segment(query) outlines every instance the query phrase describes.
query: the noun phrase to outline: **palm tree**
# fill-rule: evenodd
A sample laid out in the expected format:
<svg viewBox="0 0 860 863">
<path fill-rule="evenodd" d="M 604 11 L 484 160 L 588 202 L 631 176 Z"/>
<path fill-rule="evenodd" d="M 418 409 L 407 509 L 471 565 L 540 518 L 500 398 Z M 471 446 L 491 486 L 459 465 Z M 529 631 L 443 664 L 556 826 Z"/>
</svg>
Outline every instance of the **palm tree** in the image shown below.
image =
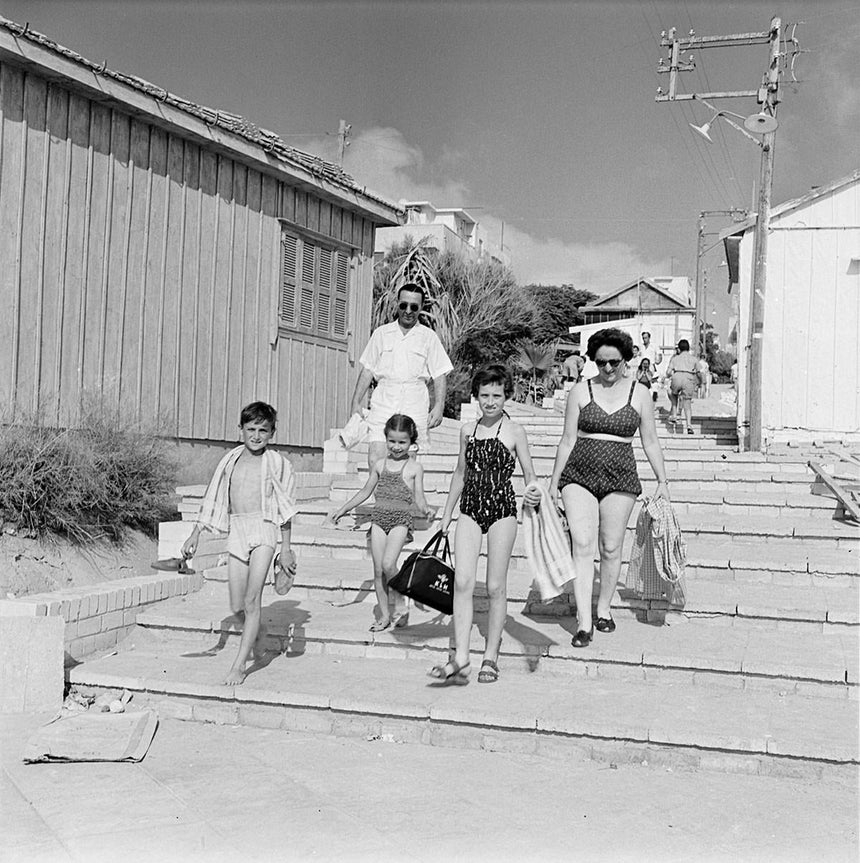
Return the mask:
<svg viewBox="0 0 860 863">
<path fill-rule="evenodd" d="M 557 347 L 557 342 L 540 344 L 530 341 L 525 341 L 520 344 L 518 361 L 526 373 L 531 373 L 532 379 L 530 387 L 530 393 L 536 405 L 538 401 L 537 394 L 537 379 L 550 369 L 554 363 Z"/>
</svg>

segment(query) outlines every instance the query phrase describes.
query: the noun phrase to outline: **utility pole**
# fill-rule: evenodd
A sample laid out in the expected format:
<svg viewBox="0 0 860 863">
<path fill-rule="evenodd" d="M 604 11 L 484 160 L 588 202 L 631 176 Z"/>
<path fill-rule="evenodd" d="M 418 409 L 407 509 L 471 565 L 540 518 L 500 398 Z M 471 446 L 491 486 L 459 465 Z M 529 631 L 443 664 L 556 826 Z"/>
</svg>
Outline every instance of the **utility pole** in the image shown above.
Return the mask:
<svg viewBox="0 0 860 863">
<path fill-rule="evenodd" d="M 706 213 L 702 211 L 699 215 L 697 235 L 696 277 L 695 288 L 695 308 L 696 342 L 700 356 L 705 356 L 706 337 L 705 332 L 706 316 L 704 310 L 704 300 L 702 287 L 703 263 L 703 257 L 705 253 L 705 225 Z"/>
<path fill-rule="evenodd" d="M 338 163 L 341 167 L 343 166 L 345 150 L 350 144 L 349 138 L 350 138 L 352 128 L 351 124 L 347 124 L 345 120 L 341 119 L 339 122 L 338 141 Z"/>
<path fill-rule="evenodd" d="M 657 68 L 658 74 L 669 74 L 668 92 L 658 87 L 656 102 L 755 97 L 761 107 L 759 117 L 775 118 L 778 97 L 781 32 L 781 18 L 773 17 L 768 32 L 749 33 L 721 36 L 697 37 L 692 29 L 686 39 L 677 39 L 675 28 L 661 34 L 661 47 L 671 48 L 668 65 L 662 57 Z M 766 280 L 767 247 L 772 183 L 775 128 L 765 133 L 761 144 L 762 150 L 755 235 L 754 270 L 751 294 L 747 391 L 748 397 L 749 449 L 760 450 L 762 445 L 761 422 L 762 343 L 764 332 L 764 300 Z M 760 87 L 754 90 L 722 91 L 703 93 L 678 93 L 679 73 L 695 70 L 695 58 L 691 52 L 685 62 L 682 53 L 709 48 L 742 47 L 768 43 L 770 50 L 769 66 Z M 701 291 L 701 267 L 699 258 L 697 268 L 697 315 Z M 700 216 L 699 249 L 703 248 Z M 727 118 L 732 125 L 745 131 Z"/>
<path fill-rule="evenodd" d="M 752 288 L 750 327 L 749 398 L 750 449 L 758 452 L 762 447 L 762 369 L 768 237 L 769 233 L 775 135 L 775 130 L 764 134 L 760 168 L 758 206 L 756 222 L 754 251 L 755 261 Z M 770 43 L 770 63 L 760 100 L 763 104 L 763 112 L 775 117 L 778 102 L 779 56 L 781 21 L 777 16 L 771 20 Z"/>
</svg>

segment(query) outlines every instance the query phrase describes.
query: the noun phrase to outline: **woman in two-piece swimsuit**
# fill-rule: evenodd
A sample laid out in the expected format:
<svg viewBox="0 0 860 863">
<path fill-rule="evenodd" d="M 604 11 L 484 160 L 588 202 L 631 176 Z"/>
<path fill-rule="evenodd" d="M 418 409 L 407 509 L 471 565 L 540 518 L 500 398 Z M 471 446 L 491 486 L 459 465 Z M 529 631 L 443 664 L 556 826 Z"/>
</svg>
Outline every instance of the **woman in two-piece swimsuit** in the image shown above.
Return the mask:
<svg viewBox="0 0 860 863">
<path fill-rule="evenodd" d="M 620 572 L 623 540 L 633 506 L 641 490 L 632 443 L 638 429 L 646 456 L 659 482 L 655 496 L 668 498 L 668 486 L 649 393 L 646 387 L 625 377 L 625 363 L 633 357 L 633 342 L 628 334 L 614 327 L 596 332 L 588 341 L 587 355 L 598 367 L 598 376 L 578 384 L 568 394 L 564 429 L 557 453 L 550 484 L 551 493 L 556 501 L 560 491 L 570 531 L 575 572 L 574 593 L 577 607 L 578 625 L 572 643 L 574 647 L 585 647 L 592 641 L 595 625 L 592 621 L 593 549 L 597 540 L 600 554 L 600 589 L 597 603 L 596 628 L 602 632 L 613 632 L 616 626 L 610 610 Z"/>
<path fill-rule="evenodd" d="M 374 585 L 380 612 L 369 628 L 375 633 L 392 627 L 398 628 L 408 624 L 407 598 L 394 591 L 389 592 L 388 583 L 398 572 L 399 557 L 404 545 L 412 539 L 414 511 L 430 515 L 423 488 L 423 469 L 417 461 L 409 458 L 410 447 L 417 441 L 418 431 L 413 419 L 405 415 L 395 413 L 386 423 L 384 429 L 388 455 L 372 464 L 368 478 L 363 488 L 348 501 L 329 515 L 328 522 L 333 525 L 345 514 L 374 495 L 374 506 L 371 513 L 370 547 L 374 570 Z M 394 612 L 390 608 L 390 592 L 394 594 Z"/>
<path fill-rule="evenodd" d="M 484 683 L 495 682 L 499 677 L 498 658 L 502 633 L 507 614 L 506 591 L 507 573 L 517 529 L 517 504 L 511 479 L 518 458 L 528 487 L 535 479 L 525 430 L 507 417 L 503 405 L 513 392 L 512 376 L 504 366 L 491 365 L 478 372 L 472 382 L 472 395 L 477 399 L 481 416 L 474 426 L 464 425 L 461 430 L 459 460 L 452 477 L 441 525 L 443 532 L 448 532 L 455 506 L 460 502 L 460 512 L 455 535 L 454 627 L 455 653 L 449 661 L 430 670 L 431 676 L 445 683 L 468 684 L 470 667 L 469 646 L 473 615 L 473 594 L 483 537 L 487 537 L 487 569 L 486 580 L 489 603 L 486 644 L 478 681 Z M 531 505 L 539 503 L 539 491 L 527 491 L 523 500 Z"/>
</svg>

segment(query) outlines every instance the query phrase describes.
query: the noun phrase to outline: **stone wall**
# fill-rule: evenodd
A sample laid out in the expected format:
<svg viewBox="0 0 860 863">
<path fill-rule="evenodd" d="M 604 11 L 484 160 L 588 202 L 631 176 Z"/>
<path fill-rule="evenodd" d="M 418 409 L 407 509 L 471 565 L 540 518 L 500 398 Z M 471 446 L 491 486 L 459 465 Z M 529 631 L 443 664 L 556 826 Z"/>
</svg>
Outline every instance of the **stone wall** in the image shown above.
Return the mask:
<svg viewBox="0 0 860 863">
<path fill-rule="evenodd" d="M 203 579 L 202 572 L 193 574 L 185 574 L 162 572 L 105 582 L 101 584 L 64 589 L 49 593 L 31 595 L 17 599 L 0 600 L 0 617 L 61 617 L 65 623 L 63 641 L 66 667 L 88 655 L 115 647 L 135 626 L 138 612 L 161 600 L 194 592 L 201 588 Z"/>
</svg>

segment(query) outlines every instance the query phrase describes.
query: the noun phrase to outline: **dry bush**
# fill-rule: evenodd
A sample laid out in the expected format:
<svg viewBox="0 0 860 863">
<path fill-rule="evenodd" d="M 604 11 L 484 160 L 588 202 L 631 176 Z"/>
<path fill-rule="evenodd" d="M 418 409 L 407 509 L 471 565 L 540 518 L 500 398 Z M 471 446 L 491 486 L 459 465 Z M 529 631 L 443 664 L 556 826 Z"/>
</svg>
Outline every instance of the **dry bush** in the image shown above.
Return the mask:
<svg viewBox="0 0 860 863">
<path fill-rule="evenodd" d="M 92 399 L 82 407 L 76 428 L 54 428 L 39 415 L 17 416 L 0 427 L 0 520 L 33 537 L 55 533 L 80 544 L 105 539 L 120 541 L 130 527 L 154 534 L 159 521 L 170 517 L 170 497 L 175 483 L 175 466 L 167 439 L 126 419 L 120 412 Z"/>
</svg>

